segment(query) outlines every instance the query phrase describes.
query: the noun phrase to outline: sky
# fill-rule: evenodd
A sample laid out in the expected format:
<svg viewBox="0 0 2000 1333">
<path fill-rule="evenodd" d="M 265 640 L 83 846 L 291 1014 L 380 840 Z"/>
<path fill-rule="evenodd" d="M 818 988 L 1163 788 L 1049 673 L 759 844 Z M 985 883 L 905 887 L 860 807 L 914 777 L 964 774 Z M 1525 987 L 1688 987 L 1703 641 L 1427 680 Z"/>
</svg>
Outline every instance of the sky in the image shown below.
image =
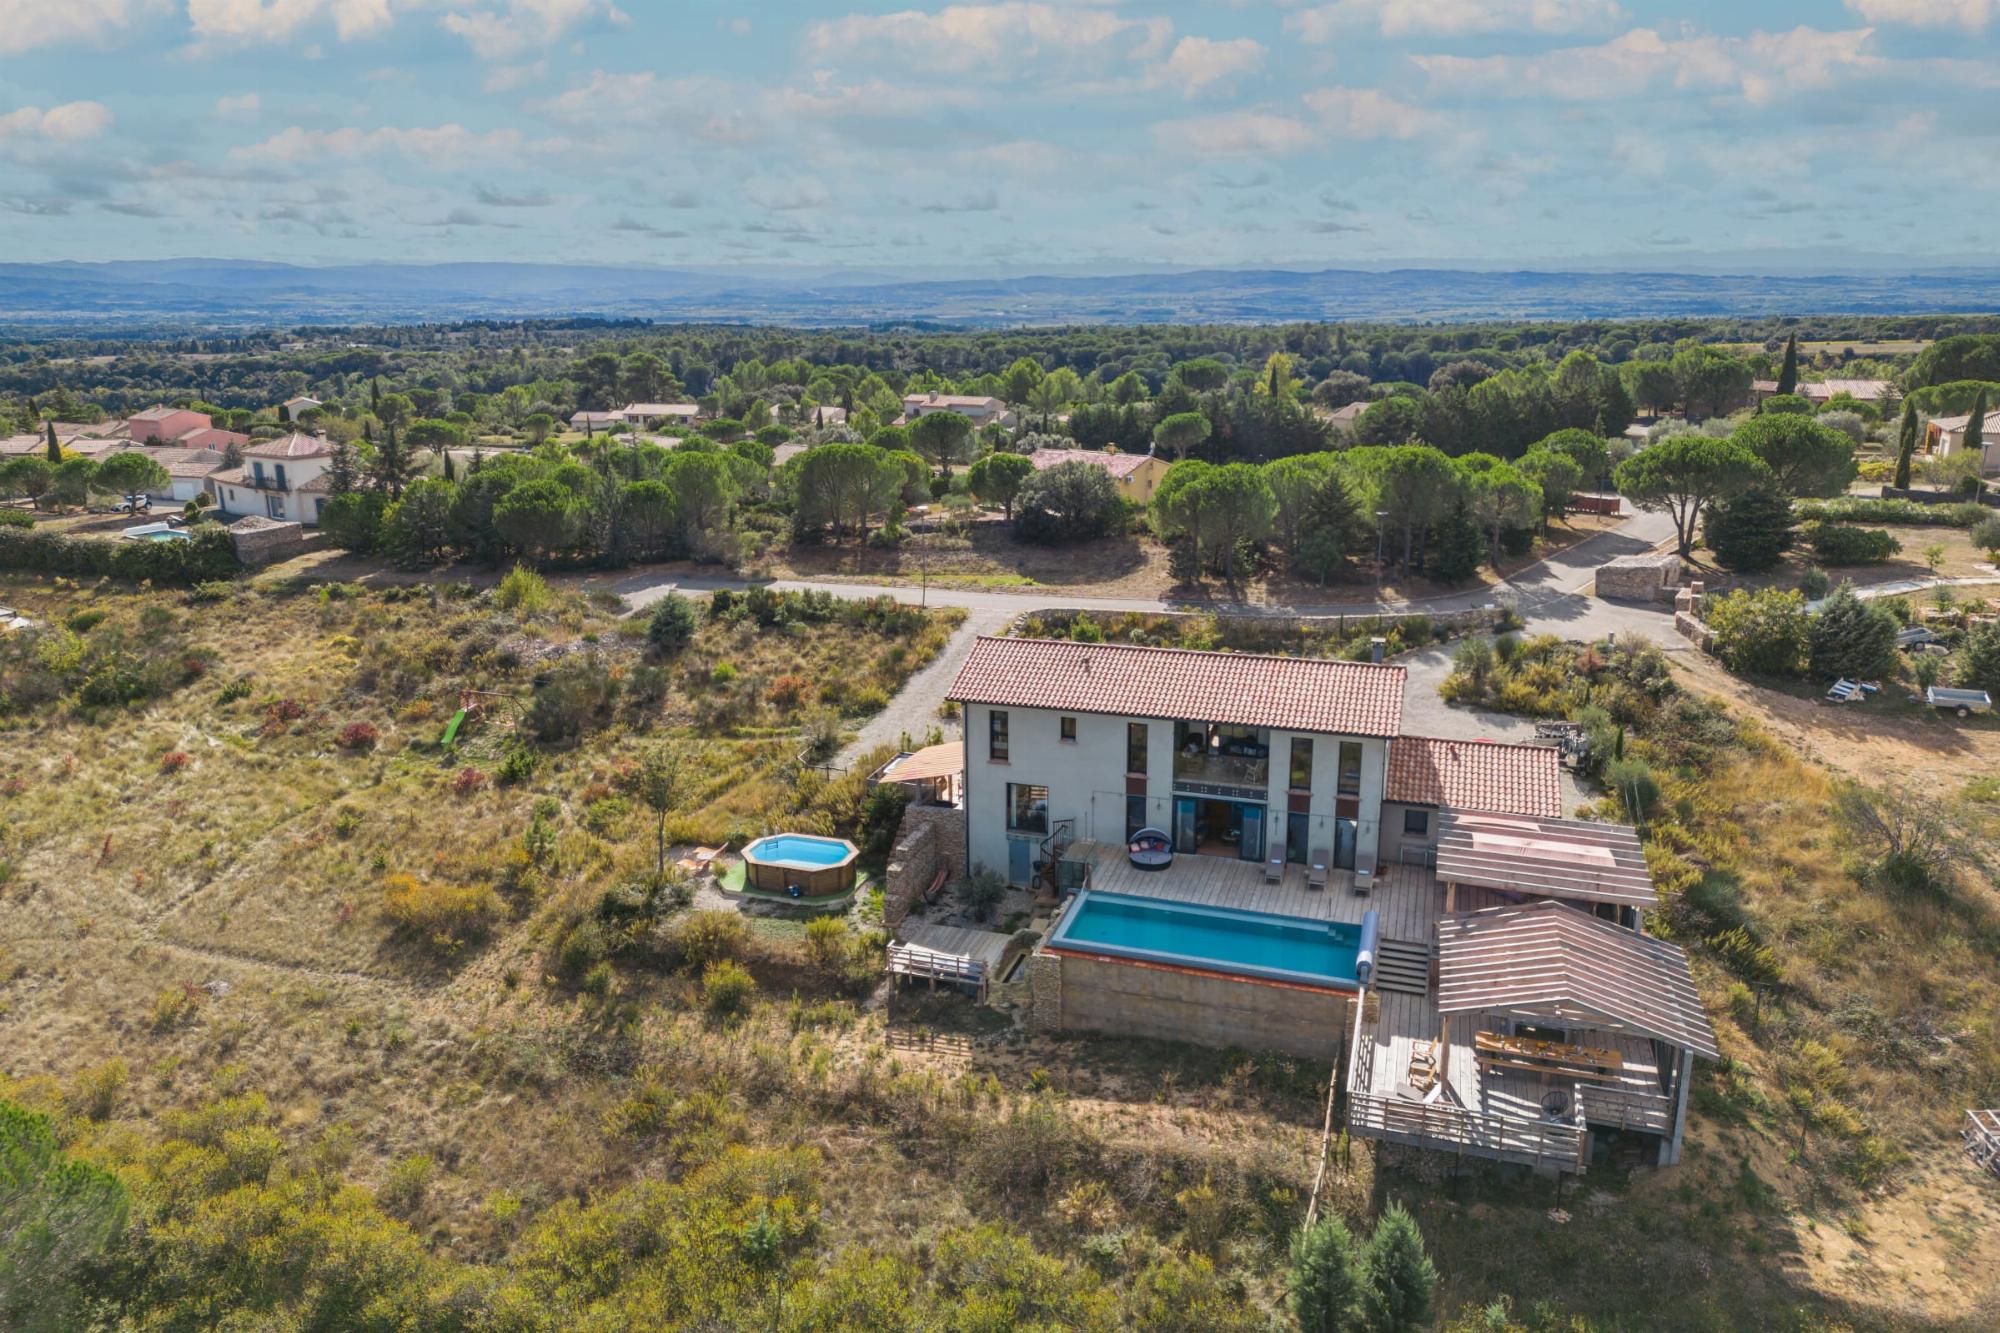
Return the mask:
<svg viewBox="0 0 2000 1333">
<path fill-rule="evenodd" d="M 204 256 L 307 263 L 486 260 L 870 271 L 914 275 L 1153 267 L 1340 267 L 1416 261 L 1542 266 L 1606 257 L 1671 266 L 1739 252 L 1893 256 L 1920 262 L 1993 253 L 2000 236 L 2000 0 L 1330 0 L 1047 0 L 905 5 L 814 0 L 0 0 L 0 262 Z"/>
</svg>

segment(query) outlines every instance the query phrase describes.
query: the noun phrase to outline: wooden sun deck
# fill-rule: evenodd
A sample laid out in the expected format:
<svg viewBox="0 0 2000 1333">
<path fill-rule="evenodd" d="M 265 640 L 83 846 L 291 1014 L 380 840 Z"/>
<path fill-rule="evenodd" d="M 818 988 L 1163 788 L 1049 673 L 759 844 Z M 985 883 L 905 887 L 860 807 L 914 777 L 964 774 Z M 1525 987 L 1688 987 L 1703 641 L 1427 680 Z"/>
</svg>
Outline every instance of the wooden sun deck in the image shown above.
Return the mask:
<svg viewBox="0 0 2000 1333">
<path fill-rule="evenodd" d="M 1320 921 L 1360 924 L 1366 911 L 1376 910 L 1382 938 L 1428 944 L 1434 943 L 1436 915 L 1443 903 L 1442 890 L 1427 869 L 1398 865 L 1381 867 L 1367 896 L 1354 894 L 1352 871 L 1331 870 L 1325 890 L 1306 888 L 1307 867 L 1287 863 L 1278 884 L 1266 884 L 1261 863 L 1217 856 L 1177 855 L 1168 869 L 1149 871 L 1132 866 L 1123 845 L 1080 841 L 1069 847 L 1066 857 L 1089 863 L 1089 888 L 1200 905 L 1254 911 Z"/>
</svg>

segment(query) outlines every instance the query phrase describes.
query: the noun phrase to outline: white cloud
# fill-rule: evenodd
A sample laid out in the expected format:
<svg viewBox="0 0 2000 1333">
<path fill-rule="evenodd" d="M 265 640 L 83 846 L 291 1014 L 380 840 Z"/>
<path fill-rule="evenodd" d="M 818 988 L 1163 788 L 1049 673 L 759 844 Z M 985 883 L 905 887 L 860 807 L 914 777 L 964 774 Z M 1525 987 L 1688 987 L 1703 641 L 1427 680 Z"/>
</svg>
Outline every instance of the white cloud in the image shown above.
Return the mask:
<svg viewBox="0 0 2000 1333">
<path fill-rule="evenodd" d="M 23 107 L 0 116 L 0 143 L 77 143 L 100 137 L 113 124 L 113 115 L 107 107 L 95 101 L 78 101 L 55 106 L 45 111 L 37 107 Z"/>
<path fill-rule="evenodd" d="M 504 93 L 516 91 L 539 82 L 547 76 L 547 60 L 538 60 L 526 64 L 497 66 L 490 70 L 483 82 L 483 90 L 489 93 Z"/>
<path fill-rule="evenodd" d="M 261 99 L 258 93 L 251 92 L 240 95 L 220 97 L 214 104 L 214 112 L 220 119 L 254 119 L 261 112 Z"/>
<path fill-rule="evenodd" d="M 2000 11 L 2000 0 L 1846 0 L 1846 8 L 1870 23 L 1890 23 L 1921 27 L 1959 27 L 1969 30 L 1982 30 Z"/>
<path fill-rule="evenodd" d="M 1309 44 L 1329 43 L 1341 31 L 1372 27 L 1388 38 L 1415 35 L 1452 36 L 1501 33 L 1569 34 L 1610 29 L 1625 17 L 1616 0 L 1337 0 L 1288 15 L 1283 26 Z"/>
<path fill-rule="evenodd" d="M 764 133 L 764 125 L 753 112 L 739 109 L 756 103 L 743 89 L 725 80 L 700 75 L 663 81 L 650 71 L 626 74 L 597 70 L 586 81 L 536 105 L 538 110 L 554 119 L 598 132 L 610 125 L 671 129 L 712 143 L 739 144 L 755 141 Z"/>
<path fill-rule="evenodd" d="M 1283 156 L 1311 148 L 1316 138 L 1314 131 L 1296 118 L 1263 111 L 1236 111 L 1169 121 L 1154 126 L 1154 137 L 1163 152 L 1215 158 L 1249 156 Z"/>
<path fill-rule="evenodd" d="M 197 38 L 212 41 L 239 42 L 261 41 L 272 42 L 285 40 L 302 26 L 318 17 L 326 7 L 327 0 L 188 0 L 188 15 Z"/>
<path fill-rule="evenodd" d="M 1782 33 L 1756 32 L 1742 38 L 1701 35 L 1669 38 L 1652 29 L 1636 29 L 1604 44 L 1559 49 L 1528 56 L 1465 57 L 1433 55 L 1412 57 L 1436 90 L 1516 97 L 1545 97 L 1578 102 L 1624 98 L 1662 82 L 1684 91 L 1739 94 L 1752 104 L 1766 104 L 1781 94 L 1830 87 L 1843 71 L 1868 69 L 1880 63 L 1868 50 L 1873 29 L 1828 32 L 1801 27 Z"/>
<path fill-rule="evenodd" d="M 901 72 L 952 74 L 980 70 L 1003 75 L 1029 71 L 1045 60 L 1083 66 L 1118 58 L 1155 60 L 1166 51 L 1173 25 L 1165 18 L 1130 19 L 1104 9 L 1027 0 L 1009 0 L 1005 3 L 949 6 L 934 13 L 911 10 L 881 15 L 852 15 L 814 25 L 807 33 L 806 48 L 815 58 L 832 59 L 859 55 L 878 66 L 889 60 Z"/>
<path fill-rule="evenodd" d="M 790 212 L 821 209 L 832 203 L 832 197 L 823 181 L 815 176 L 783 177 L 759 176 L 748 181 L 745 186 L 745 197 L 752 203 L 771 211 Z"/>
<path fill-rule="evenodd" d="M 466 160 L 517 156 L 526 151 L 552 148 L 550 143 L 529 143 L 517 130 L 505 129 L 477 132 L 454 123 L 436 127 L 362 129 L 355 127 L 321 131 L 292 126 L 261 142 L 232 150 L 231 157 L 239 162 L 296 166 L 326 158 L 351 159 L 382 152 L 397 152 L 441 167 Z"/>
<path fill-rule="evenodd" d="M 574 29 L 599 20 L 623 25 L 628 17 L 609 0 L 506 0 L 499 4 L 445 15 L 440 25 L 466 40 L 482 60 L 509 60 L 557 41 Z"/>
<path fill-rule="evenodd" d="M 1164 62 L 1154 70 L 1153 81 L 1164 86 L 1177 87 L 1190 96 L 1254 73 L 1263 67 L 1268 50 L 1260 43 L 1248 38 L 1217 40 L 1191 36 L 1180 39 Z"/>
<path fill-rule="evenodd" d="M 0 55 L 16 54 L 70 41 L 98 41 L 132 25 L 140 17 L 166 8 L 167 0 L 6 0 L 4 24 L 0 24 Z"/>
<path fill-rule="evenodd" d="M 1378 90 L 1332 87 L 1305 94 L 1304 102 L 1330 132 L 1346 139 L 1407 139 L 1438 126 L 1441 118 L 1435 113 L 1389 97 Z"/>
</svg>

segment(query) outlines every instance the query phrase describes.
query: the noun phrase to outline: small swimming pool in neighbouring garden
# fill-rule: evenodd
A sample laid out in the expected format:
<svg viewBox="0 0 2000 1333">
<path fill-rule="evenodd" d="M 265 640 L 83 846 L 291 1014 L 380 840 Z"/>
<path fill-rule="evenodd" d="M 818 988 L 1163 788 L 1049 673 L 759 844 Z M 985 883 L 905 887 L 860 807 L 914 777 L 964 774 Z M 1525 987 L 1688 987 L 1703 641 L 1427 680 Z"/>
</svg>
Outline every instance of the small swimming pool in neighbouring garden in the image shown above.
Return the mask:
<svg viewBox="0 0 2000 1333">
<path fill-rule="evenodd" d="M 152 541 L 156 542 L 167 541 L 192 541 L 189 533 L 165 523 L 155 523 L 124 529 L 119 535 L 126 540 Z"/>
<path fill-rule="evenodd" d="M 1086 889 L 1073 901 L 1048 941 L 1046 947 L 1344 989 L 1357 988 L 1357 963 L 1363 950 L 1364 926 L 1197 905 Z"/>
<path fill-rule="evenodd" d="M 848 840 L 811 835 L 781 834 L 760 838 L 743 849 L 747 883 L 756 889 L 790 893 L 799 897 L 818 897 L 846 892 L 853 889 L 858 848 Z"/>
</svg>

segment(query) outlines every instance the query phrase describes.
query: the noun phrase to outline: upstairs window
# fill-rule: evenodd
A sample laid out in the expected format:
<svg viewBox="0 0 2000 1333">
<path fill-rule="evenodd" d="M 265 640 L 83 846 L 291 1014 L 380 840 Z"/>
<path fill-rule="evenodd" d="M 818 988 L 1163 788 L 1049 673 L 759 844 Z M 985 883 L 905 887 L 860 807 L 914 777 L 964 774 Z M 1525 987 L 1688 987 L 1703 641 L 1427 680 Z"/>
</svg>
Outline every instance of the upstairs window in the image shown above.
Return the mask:
<svg viewBox="0 0 2000 1333">
<path fill-rule="evenodd" d="M 1008 712 L 995 710 L 989 713 L 989 760 L 997 762 L 1007 762 L 1009 755 L 1009 733 Z"/>
<path fill-rule="evenodd" d="M 1059 721 L 1059 732 L 1060 740 L 1067 743 L 1075 743 L 1077 739 L 1077 719 L 1072 716 L 1062 716 Z"/>
<path fill-rule="evenodd" d="M 1358 742 L 1342 741 L 1339 750 L 1338 793 L 1345 796 L 1358 796 L 1361 789 L 1362 757 L 1362 745 Z"/>
<path fill-rule="evenodd" d="M 1127 773 L 1131 775 L 1143 775 L 1147 773 L 1149 732 L 1146 723 L 1128 723 L 1127 734 Z"/>
<path fill-rule="evenodd" d="M 1313 760 L 1313 742 L 1311 738 L 1293 737 L 1290 747 L 1289 776 L 1289 789 L 1296 791 L 1310 791 Z"/>
</svg>

